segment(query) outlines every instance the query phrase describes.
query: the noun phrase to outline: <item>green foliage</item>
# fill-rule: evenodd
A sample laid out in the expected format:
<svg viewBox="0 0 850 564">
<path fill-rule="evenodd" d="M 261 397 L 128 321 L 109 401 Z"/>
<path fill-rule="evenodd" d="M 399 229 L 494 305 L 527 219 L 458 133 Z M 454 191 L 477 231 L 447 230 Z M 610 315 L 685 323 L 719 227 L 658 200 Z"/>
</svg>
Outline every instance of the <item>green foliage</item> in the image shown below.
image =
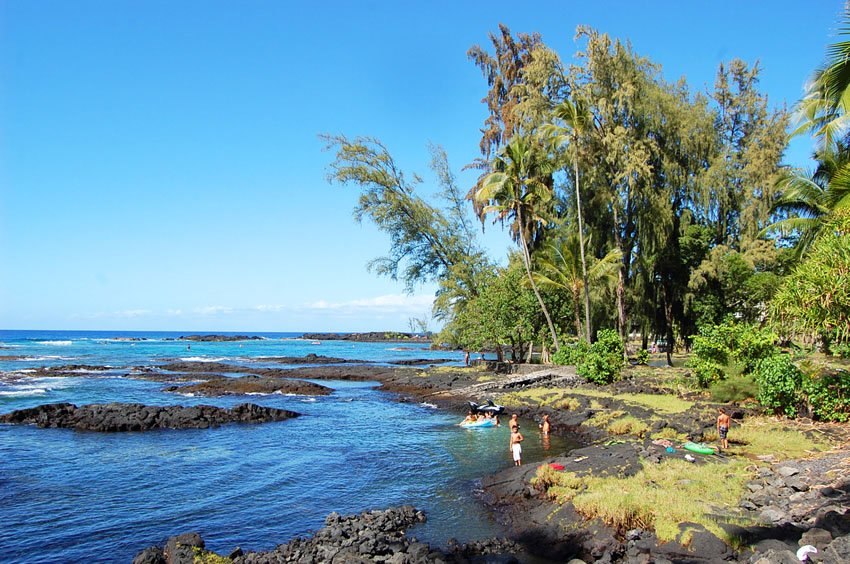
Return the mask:
<svg viewBox="0 0 850 564">
<path fill-rule="evenodd" d="M 729 348 L 727 335 L 730 329 L 729 325 L 707 325 L 700 328 L 700 335 L 693 336 L 692 356 L 688 361 L 687 365 L 693 369 L 702 388 L 724 378 L 724 368 L 729 362 L 731 352 Z"/>
<path fill-rule="evenodd" d="M 624 348 L 619 336 L 616 331 L 608 329 L 598 331 L 597 341 L 592 344 L 589 351 L 577 365 L 577 373 L 587 380 L 600 385 L 609 384 L 617 378 L 623 365 L 623 358 Z"/>
<path fill-rule="evenodd" d="M 727 379 L 714 382 L 709 389 L 712 399 L 717 402 L 723 403 L 738 402 L 757 397 L 759 388 L 752 376 L 737 375 L 728 377 Z"/>
<path fill-rule="evenodd" d="M 233 561 L 230 558 L 222 556 L 210 551 L 207 551 L 198 547 L 192 547 L 193 553 L 193 564 L 229 564 Z"/>
<path fill-rule="evenodd" d="M 835 372 L 821 371 L 814 373 L 805 373 L 802 379 L 802 393 L 811 411 L 813 418 L 824 421 L 830 421 L 847 422 L 850 418 L 850 373 L 840 370 Z"/>
<path fill-rule="evenodd" d="M 449 319 L 471 299 L 476 296 L 483 277 L 492 270 L 492 265 L 483 250 L 479 247 L 466 204 L 454 180 L 444 151 L 439 147 L 431 146 L 431 167 L 437 177 L 441 191 L 437 193 L 438 203 L 431 203 L 418 195 L 416 189 L 423 181 L 415 173 L 409 178 L 400 170 L 386 147 L 377 139 L 369 137 L 349 138 L 343 135 L 321 135 L 327 150 L 334 150 L 336 159 L 328 167 L 328 181 L 344 185 L 354 185 L 361 192 L 353 215 L 358 222 L 367 219 L 390 237 L 391 245 L 388 255 L 372 260 L 368 267 L 380 275 L 403 281 L 408 292 L 422 283 L 436 281 L 440 287 L 434 309 L 437 318 Z"/>
<path fill-rule="evenodd" d="M 850 359 L 850 343 L 842 343 L 833 346 L 832 349 L 833 354 L 843 359 Z"/>
<path fill-rule="evenodd" d="M 740 367 L 740 371 L 746 374 L 752 372 L 761 360 L 774 354 L 776 350 L 775 344 L 776 335 L 766 329 L 761 329 L 745 323 L 737 323 L 731 320 L 717 325 L 706 325 L 700 328 L 699 334 L 693 337 L 692 357 L 688 362 L 688 366 L 693 368 L 702 387 L 706 387 L 724 378 L 731 372 L 736 371 L 736 367 Z"/>
<path fill-rule="evenodd" d="M 470 300 L 463 310 L 457 312 L 453 321 L 438 337 L 439 340 L 450 342 L 455 345 L 473 351 L 505 344 L 510 350 L 512 359 L 516 361 L 524 361 L 524 352 L 529 342 L 534 341 L 543 325 L 539 307 L 533 292 L 528 289 L 523 268 L 519 261 L 513 260 L 506 269 L 499 269 L 482 284 L 478 296 Z"/>
<path fill-rule="evenodd" d="M 573 344 L 564 346 L 552 356 L 552 363 L 559 365 L 573 365 L 577 366 L 585 357 L 590 351 L 590 346 L 584 339 L 580 339 L 579 341 Z"/>
<path fill-rule="evenodd" d="M 787 278 L 771 304 L 771 315 L 774 320 L 789 330 L 816 336 L 831 335 L 838 344 L 850 342 L 850 210 L 834 214 L 812 246 L 810 252 Z"/>
<path fill-rule="evenodd" d="M 639 365 L 647 365 L 649 360 L 650 352 L 645 349 L 640 349 L 636 354 L 636 360 Z"/>
<path fill-rule="evenodd" d="M 758 365 L 755 371 L 755 380 L 759 386 L 758 401 L 765 407 L 775 413 L 793 417 L 797 415 L 801 398 L 800 394 L 803 376 L 801 371 L 795 366 L 788 355 L 776 354 L 762 360 Z"/>
</svg>

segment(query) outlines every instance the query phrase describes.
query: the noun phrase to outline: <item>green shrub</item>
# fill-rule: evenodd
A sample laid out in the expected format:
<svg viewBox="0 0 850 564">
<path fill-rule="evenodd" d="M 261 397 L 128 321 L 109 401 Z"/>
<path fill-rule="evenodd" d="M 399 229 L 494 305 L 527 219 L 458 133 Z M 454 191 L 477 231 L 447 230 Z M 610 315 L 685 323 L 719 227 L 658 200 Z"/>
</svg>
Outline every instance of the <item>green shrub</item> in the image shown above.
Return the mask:
<svg viewBox="0 0 850 564">
<path fill-rule="evenodd" d="M 578 365 L 590 351 L 590 346 L 585 340 L 581 339 L 579 341 L 571 345 L 563 347 L 552 356 L 552 363 L 559 365 Z"/>
<path fill-rule="evenodd" d="M 636 360 L 639 365 L 647 365 L 649 360 L 650 352 L 645 349 L 640 349 L 636 354 Z"/>
<path fill-rule="evenodd" d="M 761 360 L 771 356 L 777 352 L 775 345 L 776 335 L 767 329 L 760 329 L 750 324 L 738 323 L 730 320 L 718 325 L 701 326 L 699 335 L 693 336 L 692 358 L 688 362 L 688 366 L 693 368 L 701 387 L 706 387 L 717 381 L 725 379 L 730 371 L 730 367 L 740 366 L 743 373 L 751 373 Z"/>
<path fill-rule="evenodd" d="M 713 383 L 710 387 L 710 393 L 713 400 L 721 403 L 738 402 L 757 397 L 759 389 L 757 384 L 751 376 L 735 375 L 724 380 L 720 380 Z"/>
<path fill-rule="evenodd" d="M 802 383 L 802 393 L 807 402 L 813 418 L 824 421 L 830 421 L 847 422 L 850 418 L 850 373 L 843 370 L 835 372 L 820 371 L 813 373 L 808 372 L 803 374 Z"/>
<path fill-rule="evenodd" d="M 761 360 L 772 356 L 779 351 L 774 344 L 777 339 L 776 334 L 767 329 L 760 329 L 750 324 L 740 324 L 736 326 L 737 330 L 734 334 L 735 340 L 730 346 L 734 359 L 744 367 L 744 372 L 749 373 L 753 371 Z"/>
<path fill-rule="evenodd" d="M 758 400 L 763 406 L 775 413 L 783 414 L 792 417 L 796 416 L 801 399 L 802 373 L 793 363 L 788 355 L 776 354 L 762 360 L 755 369 L 755 379 L 759 387 Z"/>
<path fill-rule="evenodd" d="M 591 345 L 589 351 L 577 365 L 577 373 L 589 381 L 602 385 L 613 382 L 618 376 L 623 365 L 623 355 L 624 349 L 622 341 L 615 330 L 606 329 L 598 331 L 597 341 Z"/>
<path fill-rule="evenodd" d="M 833 345 L 832 350 L 834 354 L 842 359 L 850 359 L 850 343 L 842 343 Z"/>
</svg>

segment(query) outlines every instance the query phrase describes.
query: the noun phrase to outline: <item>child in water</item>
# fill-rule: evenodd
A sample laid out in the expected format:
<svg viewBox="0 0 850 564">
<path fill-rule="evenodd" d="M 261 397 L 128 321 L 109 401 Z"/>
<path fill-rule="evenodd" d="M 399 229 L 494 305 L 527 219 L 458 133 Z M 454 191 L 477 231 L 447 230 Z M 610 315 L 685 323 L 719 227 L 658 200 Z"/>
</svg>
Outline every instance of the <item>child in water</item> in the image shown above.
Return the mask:
<svg viewBox="0 0 850 564">
<path fill-rule="evenodd" d="M 731 421 L 730 416 L 726 413 L 725 409 L 721 407 L 719 410 L 719 414 L 717 420 L 717 428 L 720 441 L 720 449 L 728 449 L 728 441 L 727 436 Z"/>
<path fill-rule="evenodd" d="M 522 449 L 520 443 L 525 439 L 520 432 L 518 426 L 512 426 L 511 431 L 509 449 L 512 453 L 515 466 L 521 466 L 521 457 Z"/>
<path fill-rule="evenodd" d="M 539 426 L 543 436 L 549 436 L 551 429 L 551 425 L 549 419 L 549 414 L 544 414 L 542 424 L 541 422 Z"/>
</svg>

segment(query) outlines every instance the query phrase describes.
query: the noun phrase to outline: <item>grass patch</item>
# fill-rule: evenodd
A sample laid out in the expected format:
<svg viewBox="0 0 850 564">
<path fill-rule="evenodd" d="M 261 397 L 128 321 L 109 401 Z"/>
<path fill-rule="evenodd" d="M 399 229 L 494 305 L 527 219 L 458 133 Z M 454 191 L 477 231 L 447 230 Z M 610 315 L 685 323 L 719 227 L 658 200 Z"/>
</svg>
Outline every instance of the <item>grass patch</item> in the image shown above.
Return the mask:
<svg viewBox="0 0 850 564">
<path fill-rule="evenodd" d="M 193 564 L 231 564 L 232 560 L 230 558 L 219 555 L 213 552 L 204 550 L 197 547 L 193 547 Z"/>
<path fill-rule="evenodd" d="M 751 456 L 768 455 L 773 455 L 779 460 L 803 457 L 819 451 L 828 450 L 831 446 L 825 442 L 816 441 L 788 426 L 793 426 L 793 422 L 779 421 L 764 417 L 747 418 L 745 423 L 741 425 L 734 423 L 729 432 L 730 447 L 741 448 Z"/>
<path fill-rule="evenodd" d="M 642 471 L 631 477 L 583 477 L 570 500 L 579 513 L 589 518 L 598 517 L 608 525 L 621 531 L 637 528 L 652 530 L 662 542 L 676 540 L 687 545 L 688 535 L 680 535 L 679 523 L 691 522 L 700 524 L 720 538 L 732 542 L 723 530 L 709 515 L 715 506 L 734 506 L 743 493 L 745 483 L 750 477 L 746 461 L 735 461 L 722 466 L 715 464 L 695 465 L 679 459 L 670 459 L 661 464 L 645 464 Z"/>
<path fill-rule="evenodd" d="M 607 429 L 608 432 L 614 435 L 628 435 L 635 436 L 639 438 L 643 438 L 650 427 L 644 422 L 630 415 L 623 417 L 615 420 L 608 424 Z"/>
<path fill-rule="evenodd" d="M 694 402 L 681 399 L 672 395 L 644 394 L 634 394 L 628 393 L 616 395 L 617 398 L 629 404 L 650 409 L 661 414 L 675 414 L 685 412 L 693 406 Z"/>
<path fill-rule="evenodd" d="M 625 412 L 620 410 L 607 411 L 603 410 L 596 413 L 593 416 L 583 423 L 599 428 L 606 429 L 611 422 L 625 415 Z"/>
<path fill-rule="evenodd" d="M 562 410 L 566 410 L 573 411 L 579 409 L 581 406 L 581 402 L 575 398 L 571 397 L 566 397 L 556 406 Z"/>
</svg>

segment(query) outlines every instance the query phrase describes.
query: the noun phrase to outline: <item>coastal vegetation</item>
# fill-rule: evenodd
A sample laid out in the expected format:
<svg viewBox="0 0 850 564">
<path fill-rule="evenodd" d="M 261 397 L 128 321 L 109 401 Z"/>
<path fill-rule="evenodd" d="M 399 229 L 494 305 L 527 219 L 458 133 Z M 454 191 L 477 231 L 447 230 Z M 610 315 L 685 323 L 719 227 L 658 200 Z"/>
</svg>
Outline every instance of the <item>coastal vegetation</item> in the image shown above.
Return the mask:
<svg viewBox="0 0 850 564">
<path fill-rule="evenodd" d="M 479 145 L 480 156 L 466 167 L 480 172 L 472 186 L 460 187 L 442 147 L 431 146 L 431 168 L 439 189 L 428 199 L 421 176 L 403 173 L 381 141 L 370 137 L 322 136 L 333 155 L 328 180 L 360 189 L 356 220 L 369 220 L 391 237 L 390 252 L 369 264 L 377 273 L 403 281 L 408 291 L 425 282 L 437 282 L 433 317 L 443 325 L 435 340 L 469 351 L 494 350 L 500 361 L 572 364 L 587 381 L 603 385 L 620 379 L 626 359 L 640 366 L 654 359 L 649 350 L 662 352 L 669 367 L 682 352 L 700 387 L 729 402 L 755 398 L 774 413 L 844 421 L 850 416 L 848 374 L 830 363 L 802 371 L 799 363 L 813 354 L 840 355 L 850 352 L 850 139 L 847 135 L 844 94 L 849 89 L 845 41 L 829 47 L 827 63 L 814 74 L 805 97 L 791 111 L 768 100 L 759 87 L 760 65 L 735 59 L 720 64 L 711 90 L 664 77 L 660 64 L 636 52 L 629 43 L 584 25 L 576 29 L 577 50 L 569 64 L 536 33 L 515 33 L 502 24 L 485 45 L 472 46 L 467 55 L 484 76 L 486 113 Z M 476 217 L 484 229 L 491 221 L 506 227 L 516 247 L 504 263 L 484 252 L 474 226 Z M 783 155 L 790 135 L 813 134 L 817 167 L 812 174 L 783 164 Z"/>
</svg>

